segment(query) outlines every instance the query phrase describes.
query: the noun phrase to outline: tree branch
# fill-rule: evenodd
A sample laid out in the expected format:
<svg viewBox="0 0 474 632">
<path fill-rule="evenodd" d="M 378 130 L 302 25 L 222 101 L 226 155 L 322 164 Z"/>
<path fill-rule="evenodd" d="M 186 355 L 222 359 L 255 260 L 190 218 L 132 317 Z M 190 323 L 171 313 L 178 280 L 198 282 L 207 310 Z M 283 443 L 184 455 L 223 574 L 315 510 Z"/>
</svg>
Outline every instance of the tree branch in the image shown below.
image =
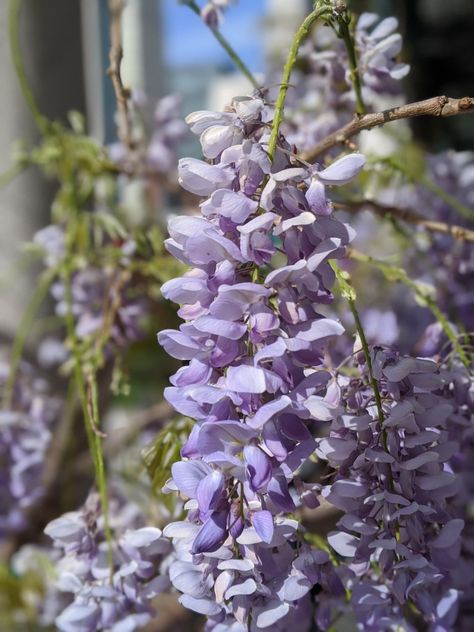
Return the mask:
<svg viewBox="0 0 474 632">
<path fill-rule="evenodd" d="M 366 114 L 362 116 L 357 115 L 348 123 L 325 138 L 311 149 L 301 153 L 300 157 L 307 161 L 312 162 L 321 154 L 333 147 L 346 141 L 363 130 L 370 129 L 392 121 L 421 116 L 428 116 L 445 117 L 474 112 L 474 97 L 465 97 L 458 99 L 451 98 L 444 96 L 438 96 L 426 100 L 407 104 L 380 112 Z"/>
<path fill-rule="evenodd" d="M 349 211 L 347 212 L 355 213 L 363 209 L 367 209 L 379 216 L 384 217 L 392 216 L 397 219 L 413 224 L 417 225 L 431 232 L 447 234 L 460 241 L 474 242 L 474 231 L 457 225 L 452 225 L 444 222 L 428 220 L 411 210 L 386 205 L 370 200 L 362 200 L 360 201 L 347 201 L 339 203 L 334 203 L 334 208 Z"/>
<path fill-rule="evenodd" d="M 110 35 L 109 66 L 107 73 L 111 79 L 115 94 L 117 103 L 118 120 L 117 124 L 119 140 L 131 149 L 135 148 L 132 136 L 131 124 L 129 116 L 128 102 L 130 97 L 130 90 L 124 86 L 121 74 L 121 64 L 123 57 L 122 32 L 122 25 L 121 20 L 124 7 L 124 0 L 108 0 L 108 4 L 110 21 Z"/>
</svg>

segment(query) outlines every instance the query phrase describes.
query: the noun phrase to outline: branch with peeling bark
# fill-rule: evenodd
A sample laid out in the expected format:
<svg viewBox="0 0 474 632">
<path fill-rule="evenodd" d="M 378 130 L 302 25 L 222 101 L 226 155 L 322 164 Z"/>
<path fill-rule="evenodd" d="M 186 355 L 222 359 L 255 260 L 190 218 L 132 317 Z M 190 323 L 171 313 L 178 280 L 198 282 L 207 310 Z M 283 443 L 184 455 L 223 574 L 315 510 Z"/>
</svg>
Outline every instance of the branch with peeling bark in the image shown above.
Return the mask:
<svg viewBox="0 0 474 632">
<path fill-rule="evenodd" d="M 397 120 L 421 116 L 445 117 L 474 112 L 474 97 L 465 97 L 458 99 L 451 98 L 444 96 L 439 96 L 422 101 L 411 103 L 396 107 L 380 112 L 366 114 L 362 116 L 357 115 L 348 123 L 325 138 L 311 149 L 300 154 L 301 158 L 309 162 L 313 161 L 321 154 L 335 146 L 346 142 L 352 137 L 363 130 L 367 130 Z"/>
<path fill-rule="evenodd" d="M 474 242 L 474 231 L 457 225 L 453 225 L 438 221 L 428 220 L 411 210 L 386 205 L 370 200 L 363 200 L 359 201 L 347 201 L 339 203 L 334 203 L 334 208 L 344 210 L 353 213 L 366 209 L 384 218 L 392 217 L 399 220 L 422 227 L 428 231 L 450 235 L 459 241 Z"/>
<path fill-rule="evenodd" d="M 122 15 L 124 8 L 124 0 L 108 0 L 108 4 L 110 20 L 110 36 L 109 67 L 107 73 L 110 77 L 112 82 L 116 98 L 118 119 L 117 123 L 119 140 L 132 150 L 134 146 L 128 105 L 130 94 L 129 89 L 124 86 L 121 74 L 121 65 L 123 57 L 122 32 Z"/>
</svg>

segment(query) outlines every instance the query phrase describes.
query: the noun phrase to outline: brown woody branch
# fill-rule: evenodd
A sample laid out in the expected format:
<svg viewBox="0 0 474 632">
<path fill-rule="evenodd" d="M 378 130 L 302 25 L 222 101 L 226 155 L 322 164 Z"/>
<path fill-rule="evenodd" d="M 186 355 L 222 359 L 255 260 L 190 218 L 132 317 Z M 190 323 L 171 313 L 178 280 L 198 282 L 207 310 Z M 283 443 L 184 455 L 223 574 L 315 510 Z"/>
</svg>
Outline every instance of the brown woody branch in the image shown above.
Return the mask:
<svg viewBox="0 0 474 632">
<path fill-rule="evenodd" d="M 367 209 L 380 216 L 386 218 L 391 216 L 396 219 L 417 225 L 431 232 L 447 234 L 460 241 L 474 242 L 474 231 L 457 225 L 452 225 L 444 222 L 428 220 L 413 211 L 383 204 L 369 200 L 364 200 L 360 201 L 348 201 L 334 204 L 335 209 L 347 210 L 348 212 L 355 213 L 363 209 Z"/>
<path fill-rule="evenodd" d="M 117 123 L 119 139 L 127 146 L 132 150 L 134 146 L 132 135 L 128 104 L 130 96 L 130 90 L 124 86 L 121 74 L 121 65 L 123 57 L 122 32 L 122 15 L 124 8 L 124 0 L 108 0 L 108 4 L 110 20 L 110 36 L 109 67 L 106 73 L 110 76 L 113 86 L 117 103 L 118 122 Z"/>
<path fill-rule="evenodd" d="M 312 148 L 300 155 L 302 159 L 310 162 L 315 160 L 320 155 L 336 145 L 347 142 L 353 136 L 364 130 L 383 125 L 392 121 L 421 116 L 445 117 L 474 112 L 474 97 L 465 97 L 458 99 L 451 98 L 444 96 L 438 96 L 426 100 L 403 105 L 380 112 L 366 114 L 362 116 L 356 116 L 348 123 L 325 138 Z"/>
</svg>

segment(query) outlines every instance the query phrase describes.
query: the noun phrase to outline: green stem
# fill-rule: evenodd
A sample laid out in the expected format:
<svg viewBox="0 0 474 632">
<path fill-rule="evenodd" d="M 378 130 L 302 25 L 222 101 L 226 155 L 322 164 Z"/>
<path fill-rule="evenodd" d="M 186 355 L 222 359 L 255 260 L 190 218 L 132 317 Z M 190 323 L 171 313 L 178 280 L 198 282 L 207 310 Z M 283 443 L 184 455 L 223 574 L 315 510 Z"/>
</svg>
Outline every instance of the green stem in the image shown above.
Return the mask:
<svg viewBox="0 0 474 632">
<path fill-rule="evenodd" d="M 358 67 L 356 54 L 353 37 L 350 31 L 348 22 L 347 22 L 342 15 L 339 20 L 340 30 L 340 35 L 344 42 L 348 55 L 351 82 L 352 82 L 355 94 L 356 102 L 356 113 L 359 115 L 363 115 L 366 111 L 365 105 L 363 101 L 362 92 L 362 87 Z"/>
<path fill-rule="evenodd" d="M 66 264 L 63 273 L 64 290 L 66 305 L 66 311 L 65 318 L 67 334 L 71 347 L 75 381 L 79 394 L 79 398 L 83 412 L 87 437 L 90 451 L 94 466 L 95 472 L 97 472 L 95 437 L 90 417 L 85 385 L 81 365 L 81 360 L 76 333 L 72 307 L 73 303 L 72 297 L 71 278 L 69 264 Z"/>
<path fill-rule="evenodd" d="M 361 343 L 368 370 L 369 373 L 370 383 L 374 393 L 378 416 L 381 425 L 383 426 L 384 416 L 381 396 L 377 381 L 374 376 L 373 371 L 372 359 L 371 359 L 369 347 L 361 321 L 353 298 L 348 298 L 349 306 L 354 318 L 356 327 Z M 386 440 L 385 435 L 383 440 Z"/>
<path fill-rule="evenodd" d="M 110 578 L 112 582 L 113 566 L 113 540 L 110 525 L 108 502 L 107 482 L 106 478 L 104 460 L 101 437 L 97 433 L 95 442 L 96 446 L 97 480 L 104 518 L 104 528 L 108 551 L 108 561 L 111 572 Z M 99 414 L 98 397 L 96 376 L 92 375 L 90 381 L 90 385 L 92 409 L 93 422 L 95 429 L 99 428 L 100 421 Z"/>
<path fill-rule="evenodd" d="M 303 40 L 308 34 L 314 23 L 324 15 L 328 13 L 328 7 L 315 8 L 305 19 L 299 28 L 293 40 L 287 60 L 284 68 L 278 97 L 276 103 L 274 116 L 268 148 L 268 154 L 271 160 L 273 161 L 277 145 L 280 126 L 282 121 L 284 105 L 292 71 L 296 61 L 299 48 Z"/>
<path fill-rule="evenodd" d="M 440 324 L 447 337 L 451 342 L 455 350 L 465 367 L 469 370 L 473 367 L 462 346 L 460 345 L 459 340 L 449 323 L 446 317 L 433 299 L 422 292 L 417 288 L 415 283 L 412 284 L 406 283 L 422 301 L 426 303 L 427 307 L 431 310 L 433 314 Z"/>
<path fill-rule="evenodd" d="M 20 17 L 22 5 L 22 0 L 10 0 L 9 11 L 9 34 L 11 54 L 13 63 L 24 98 L 30 110 L 39 132 L 43 133 L 47 130 L 48 123 L 47 119 L 42 115 L 37 104 L 29 83 L 24 65 L 21 51 L 20 32 Z"/>
<path fill-rule="evenodd" d="M 87 396 L 87 392 L 78 345 L 72 308 L 72 299 L 71 276 L 68 262 L 64 267 L 63 276 L 67 309 L 66 310 L 66 323 L 69 340 L 71 344 L 75 378 L 85 422 L 85 427 L 91 455 L 94 466 L 96 482 L 101 500 L 102 509 L 104 516 L 104 528 L 108 551 L 108 560 L 110 572 L 110 579 L 112 582 L 113 570 L 113 543 L 108 512 L 108 505 L 107 486 L 101 441 L 96 431 L 95 422 L 98 418 L 97 388 L 95 378 L 91 379 L 91 399 L 92 417 Z"/>
<path fill-rule="evenodd" d="M 4 408 L 8 408 L 12 405 L 13 392 L 19 366 L 27 338 L 32 326 L 35 317 L 48 292 L 51 285 L 57 273 L 57 268 L 52 268 L 44 273 L 26 308 L 15 336 L 12 348 L 10 360 L 10 371 L 5 385 L 4 394 Z"/>
<path fill-rule="evenodd" d="M 259 89 L 260 85 L 238 54 L 218 29 L 214 27 L 210 26 L 208 27 L 216 39 L 227 53 L 236 66 L 242 73 L 248 79 L 255 89 Z M 183 3 L 191 9 L 196 14 L 201 18 L 201 12 L 199 7 L 194 0 L 185 0 Z"/>
</svg>

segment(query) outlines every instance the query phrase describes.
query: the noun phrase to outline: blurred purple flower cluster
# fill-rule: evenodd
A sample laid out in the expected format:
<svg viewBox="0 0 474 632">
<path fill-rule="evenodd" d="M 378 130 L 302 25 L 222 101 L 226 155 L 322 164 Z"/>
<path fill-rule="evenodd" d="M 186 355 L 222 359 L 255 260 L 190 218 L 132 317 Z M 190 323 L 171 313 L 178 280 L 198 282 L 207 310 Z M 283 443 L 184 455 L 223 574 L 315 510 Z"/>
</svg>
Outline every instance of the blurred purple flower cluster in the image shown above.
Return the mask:
<svg viewBox="0 0 474 632">
<path fill-rule="evenodd" d="M 69 307 L 64 283 L 61 279 L 52 284 L 51 293 L 56 302 L 56 314 L 65 318 L 70 308 L 74 317 L 76 334 L 79 340 L 84 340 L 94 335 L 98 337 L 102 333 L 104 337 L 117 347 L 123 347 L 132 342 L 141 338 L 143 320 L 145 313 L 145 299 L 137 294 L 130 280 L 131 274 L 127 269 L 136 252 L 136 244 L 130 239 L 122 243 L 112 244 L 118 252 L 116 265 L 99 268 L 92 266 L 84 267 L 72 273 L 71 286 L 71 306 Z M 34 243 L 42 249 L 45 263 L 49 268 L 59 264 L 65 256 L 65 233 L 58 225 L 50 225 L 34 234 Z"/>
<path fill-rule="evenodd" d="M 153 598 L 168 588 L 169 584 L 166 568 L 170 547 L 168 540 L 162 537 L 160 529 L 153 527 L 136 527 L 137 519 L 130 507 L 115 499 L 110 509 L 111 526 L 114 538 L 111 570 L 108 548 L 104 532 L 104 517 L 101 511 L 99 497 L 92 493 L 80 511 L 67 513 L 49 523 L 44 531 L 63 554 L 56 565 L 57 577 L 56 586 L 59 591 L 72 594 L 72 601 L 56 619 L 56 627 L 63 632 L 95 632 L 99 630 L 109 630 L 113 632 L 130 632 L 141 628 L 151 620 L 153 612 L 149 604 Z"/>
<path fill-rule="evenodd" d="M 417 250 L 409 249 L 405 258 L 407 267 L 413 270 L 437 289 L 438 304 L 453 322 L 469 332 L 474 330 L 474 250 L 470 243 L 455 239 L 449 234 L 435 234 L 430 237 L 429 244 L 423 242 Z M 474 207 L 474 154 L 470 152 L 445 151 L 438 154 L 428 155 L 425 175 L 428 181 L 435 184 L 436 189 L 432 191 L 424 183 L 386 189 L 380 193 L 380 200 L 404 208 L 413 210 L 429 219 L 469 227 L 469 219 L 462 217 L 455 207 L 457 201 L 469 209 Z M 448 195 L 437 195 L 438 188 Z M 419 257 L 420 249 L 424 254 L 423 259 Z"/>
<path fill-rule="evenodd" d="M 292 82 L 293 89 L 289 91 L 285 130 L 287 140 L 301 151 L 311 148 L 326 136 L 350 120 L 355 110 L 355 95 L 350 75 L 348 54 L 344 43 L 331 28 L 323 26 L 316 30 L 314 38 L 309 40 L 302 46 L 300 57 L 303 69 L 295 73 Z M 409 66 L 397 60 L 402 47 L 402 37 L 396 31 L 398 24 L 396 18 L 392 17 L 381 20 L 375 13 L 363 13 L 358 19 L 354 33 L 354 42 L 358 71 L 362 81 L 362 95 L 367 111 L 379 109 L 383 97 L 401 94 L 400 80 L 409 73 Z"/>
<path fill-rule="evenodd" d="M 10 533 L 20 531 L 28 525 L 24 511 L 39 501 L 44 492 L 43 478 L 47 452 L 51 443 L 54 424 L 61 410 L 62 402 L 50 393 L 47 382 L 36 374 L 31 366 L 22 363 L 17 372 L 11 400 L 0 412 L 0 541 Z M 4 392 L 10 370 L 9 365 L 3 362 L 0 365 L 0 391 Z"/>
<path fill-rule="evenodd" d="M 140 92 L 134 92 L 130 103 L 131 107 L 129 112 L 130 122 L 132 129 L 133 157 L 130 153 L 131 149 L 126 147 L 122 142 L 117 142 L 109 146 L 109 154 L 111 159 L 122 167 L 126 171 L 128 167 L 135 168 L 138 163 L 154 173 L 165 174 L 174 170 L 177 164 L 177 149 L 179 144 L 185 137 L 187 129 L 180 114 L 181 102 L 179 95 L 174 94 L 168 95 L 158 100 L 152 113 L 146 96 Z"/>
<path fill-rule="evenodd" d="M 72 297 L 72 311 L 76 324 L 76 334 L 79 339 L 83 340 L 94 334 L 99 334 L 109 325 L 110 330 L 107 334 L 114 345 L 121 347 L 141 338 L 141 322 L 145 312 L 143 302 L 138 299 L 128 298 L 127 286 L 120 286 L 119 272 L 94 268 L 88 268 L 77 272 L 73 275 L 71 291 Z M 64 318 L 68 309 L 63 282 L 56 282 L 52 288 L 52 294 L 57 302 L 56 313 Z M 112 323 L 107 321 L 112 313 Z"/>
<path fill-rule="evenodd" d="M 205 5 L 201 9 L 201 14 L 202 18 L 207 25 L 212 28 L 217 28 L 222 23 L 223 17 L 223 12 L 232 4 L 234 0 L 208 0 Z"/>
<path fill-rule="evenodd" d="M 201 203 L 202 217 L 178 217 L 169 221 L 168 251 L 192 268 L 186 275 L 163 284 L 162 294 L 180 305 L 179 315 L 186 321 L 179 329 L 159 332 L 159 341 L 171 356 L 189 362 L 170 379 L 173 385 L 165 390 L 165 396 L 177 411 L 197 421 L 181 453 L 186 460 L 173 464 L 170 486 L 187 498 L 188 522 L 169 524 L 164 533 L 176 539 L 184 538 L 182 556 L 171 569 L 173 584 L 184 592 L 182 604 L 208 615 L 210 628 L 244 630 L 252 619 L 252 627 L 285 626 L 310 611 L 310 593 L 315 584 L 343 586 L 334 573 L 326 553 L 310 549 L 303 542 L 298 522 L 288 517 L 298 505 L 317 506 L 317 489 L 300 481 L 295 473 L 315 450 L 313 405 L 324 407 L 326 388 L 330 375 L 321 367 L 328 342 L 343 333 L 342 325 L 318 313 L 317 307 L 331 302 L 334 273 L 328 260 L 341 257 L 353 234 L 347 226 L 331 217 L 331 206 L 326 197 L 325 186 L 348 183 L 362 168 L 365 160 L 360 154 L 347 155 L 323 170 L 295 167 L 283 149 L 278 149 L 272 166 L 266 151 L 272 112 L 259 95 L 236 99 L 224 113 L 199 111 L 186 118 L 193 132 L 199 134 L 204 154 L 212 163 L 187 158 L 180 161 L 179 174 L 182 187 L 207 199 Z M 205 586 L 197 580 L 204 574 Z"/>
</svg>

